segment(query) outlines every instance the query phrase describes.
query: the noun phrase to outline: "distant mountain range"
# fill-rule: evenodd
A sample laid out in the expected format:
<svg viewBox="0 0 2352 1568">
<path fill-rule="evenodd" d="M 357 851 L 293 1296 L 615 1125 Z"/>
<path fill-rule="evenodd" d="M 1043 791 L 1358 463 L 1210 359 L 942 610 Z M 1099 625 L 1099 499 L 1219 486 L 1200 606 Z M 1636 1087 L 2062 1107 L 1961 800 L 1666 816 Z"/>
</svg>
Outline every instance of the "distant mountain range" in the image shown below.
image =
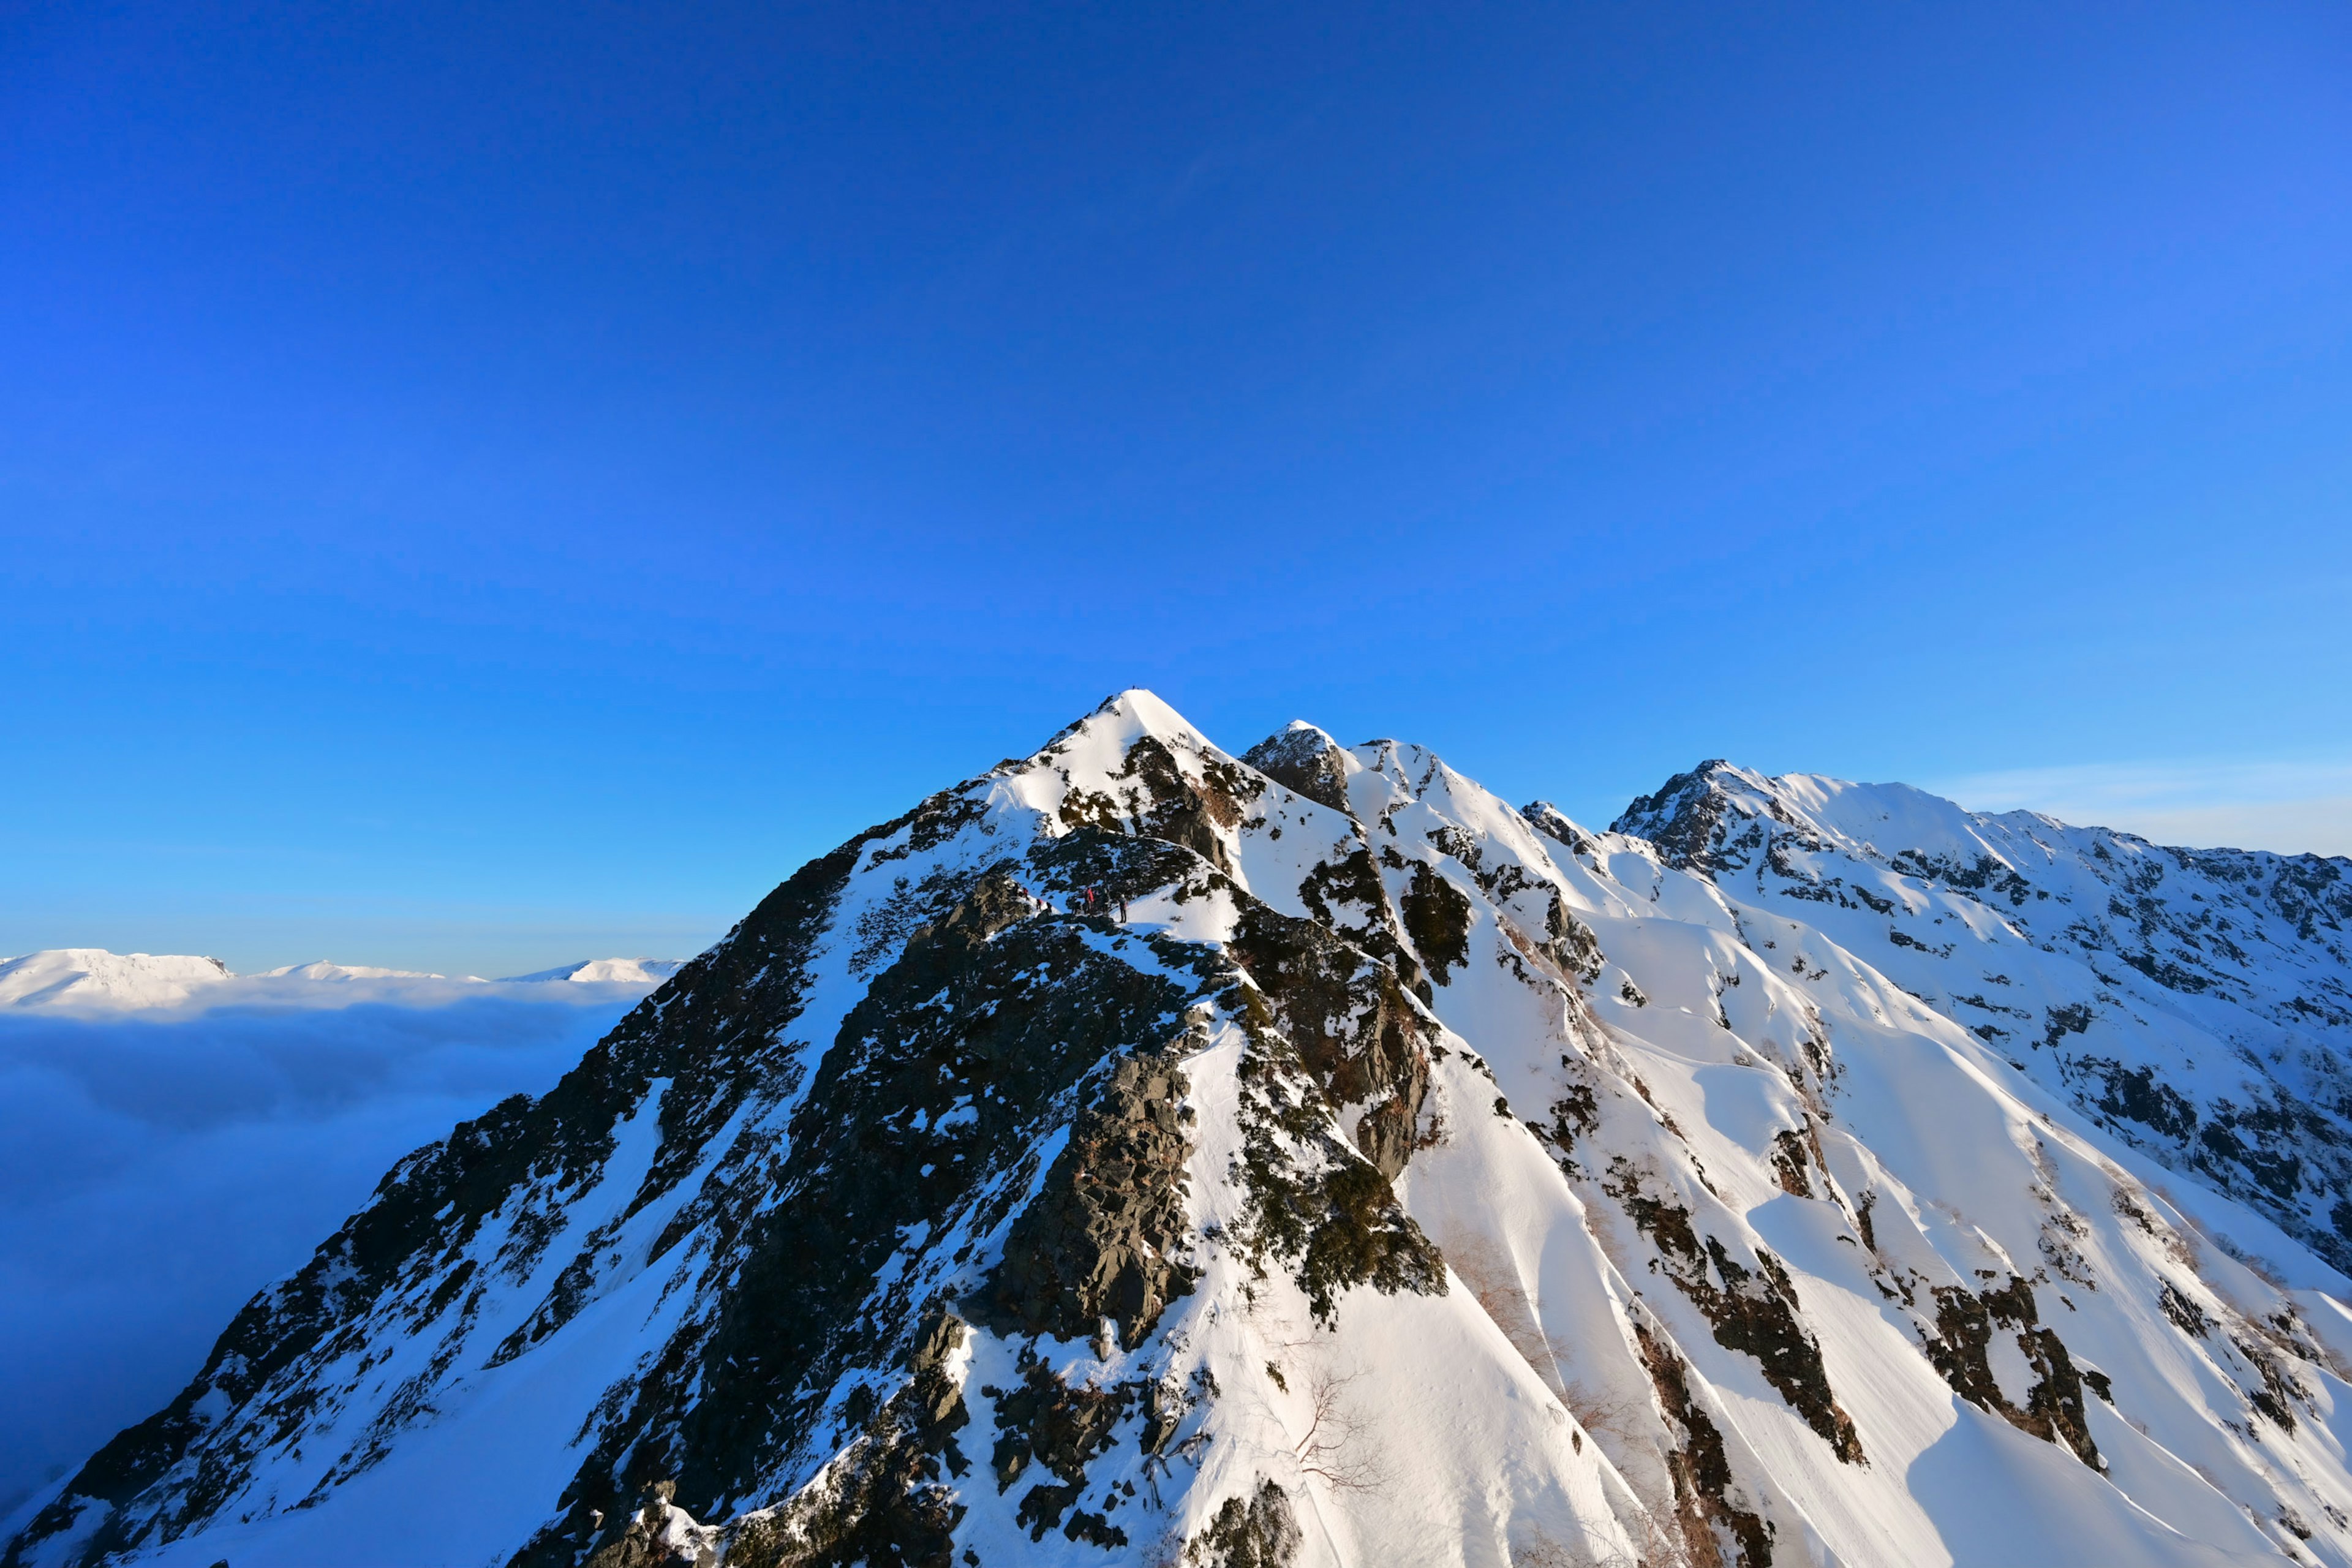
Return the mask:
<svg viewBox="0 0 2352 1568">
<path fill-rule="evenodd" d="M 1234 756 L 1145 691 L 1128 691 L 1023 757 L 931 796 L 796 871 L 712 949 L 667 977 L 547 1096 L 513 1099 L 404 1160 L 305 1267 L 252 1299 L 179 1396 L 90 1458 L 6 1549 L 6 1564 L 184 1564 L 1004 1565 L 2195 1563 L 2352 1563 L 2352 861 L 2162 847 L 2022 813 L 1988 817 L 1909 789 L 1703 764 L 1591 831 L 1540 802 L 1516 810 L 1419 747 L 1293 727 Z M 156 987 L 221 984 L 173 968 Z"/>
<path fill-rule="evenodd" d="M 459 988 L 562 982 L 650 988 L 675 973 L 686 961 L 624 957 L 590 960 L 499 981 L 320 961 L 237 976 L 217 959 L 183 955 L 119 954 L 101 949 L 49 949 L 0 961 L 0 1006 L 114 1011 L 277 1002 L 333 1002 L 356 997 L 415 996 Z"/>
</svg>

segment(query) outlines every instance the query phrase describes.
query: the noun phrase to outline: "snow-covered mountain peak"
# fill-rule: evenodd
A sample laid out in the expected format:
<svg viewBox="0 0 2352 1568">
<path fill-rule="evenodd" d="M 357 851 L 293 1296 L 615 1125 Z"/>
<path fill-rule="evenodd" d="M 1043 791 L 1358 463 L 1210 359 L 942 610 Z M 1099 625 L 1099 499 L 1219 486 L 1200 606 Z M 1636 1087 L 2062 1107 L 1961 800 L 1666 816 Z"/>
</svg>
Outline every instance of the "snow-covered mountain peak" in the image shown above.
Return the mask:
<svg viewBox="0 0 2352 1568">
<path fill-rule="evenodd" d="M 1861 784 L 1820 774 L 1766 775 L 1718 759 L 1671 778 L 1654 794 L 1635 799 L 1612 825 L 1612 830 L 1649 839 L 1679 868 L 1709 864 L 1762 842 L 1768 831 L 1760 826 L 1726 829 L 1723 824 L 1772 824 L 1798 841 L 1809 838 L 1848 854 L 1887 863 L 1899 854 L 1927 863 L 1971 867 L 1986 857 L 2005 867 L 2008 854 L 2034 840 L 2035 827 L 2068 832 L 2053 820 L 2023 812 L 1995 818 L 1969 812 L 1950 801 L 1901 783 Z"/>
<path fill-rule="evenodd" d="M 687 961 L 616 957 L 579 962 L 522 975 L 507 977 L 504 984 L 541 984 L 563 982 L 583 984 L 642 985 L 650 988 L 666 981 L 684 966 Z"/>
<path fill-rule="evenodd" d="M 451 977 L 438 973 L 375 966 L 339 964 L 323 959 L 307 963 L 283 966 L 262 972 L 255 978 L 341 982 L 366 980 L 445 980 Z M 462 977 L 470 981 L 476 977 Z"/>
<path fill-rule="evenodd" d="M 75 1009 L 131 1009 L 174 1006 L 234 977 L 224 963 L 214 958 L 185 955 L 118 954 L 103 949 L 71 948 L 42 951 L 0 961 L 0 1006 L 37 1006 Z"/>
<path fill-rule="evenodd" d="M 1604 834 L 1506 804 L 1422 748 L 1291 727 L 1234 758 L 1146 692 L 1125 692 L 1025 756 L 934 795 L 803 867 L 635 1010 L 547 1097 L 509 1101 L 403 1162 L 308 1267 L 254 1299 L 181 1396 L 94 1457 L 8 1549 L 5 1564 L 504 1562 L 515 1568 L 836 1565 L 1506 1563 L 2352 1563 L 2346 1279 L 2308 1250 L 2351 1187 L 2318 1095 L 2333 1037 L 2263 1078 L 2211 1029 L 2204 992 L 2168 1012 L 2116 951 L 2059 942 L 2085 902 L 2060 873 L 2111 841 L 2053 837 L 2035 871 L 2000 819 L 1969 818 L 1983 863 L 1867 830 L 1939 805 L 1716 765 L 1675 781 Z M 2331 995 L 2335 906 L 2315 894 L 2310 937 L 2242 949 L 2263 997 Z"/>
<path fill-rule="evenodd" d="M 1352 813 L 1348 783 L 1349 773 L 1360 771 L 1362 764 L 1328 733 L 1305 720 L 1294 720 L 1282 731 L 1264 740 L 1244 754 L 1244 761 L 1268 777 L 1308 799 L 1340 813 Z"/>
<path fill-rule="evenodd" d="M 1521 814 L 1530 826 L 1570 854 L 1580 856 L 1591 854 L 1597 844 L 1596 836 L 1575 822 L 1552 801 L 1538 799 L 1521 808 Z"/>
<path fill-rule="evenodd" d="M 1055 734 L 1040 752 L 1026 759 L 1011 759 L 999 769 L 1034 765 L 1045 755 L 1094 761 L 1099 752 L 1119 757 L 1139 740 L 1148 737 L 1189 754 L 1218 753 L 1211 742 L 1179 713 L 1149 689 L 1129 688 L 1106 698 L 1096 709 Z"/>
</svg>

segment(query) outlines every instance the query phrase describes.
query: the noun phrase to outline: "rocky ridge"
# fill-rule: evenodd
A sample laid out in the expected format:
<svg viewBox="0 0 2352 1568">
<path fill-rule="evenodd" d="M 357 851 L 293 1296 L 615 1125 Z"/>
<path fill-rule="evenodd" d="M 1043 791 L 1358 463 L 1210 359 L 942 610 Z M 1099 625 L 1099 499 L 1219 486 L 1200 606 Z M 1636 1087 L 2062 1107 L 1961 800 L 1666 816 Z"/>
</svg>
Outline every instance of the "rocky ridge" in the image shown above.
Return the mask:
<svg viewBox="0 0 2352 1568">
<path fill-rule="evenodd" d="M 1344 746 L 1302 724 L 1234 757 L 1145 692 L 1127 692 L 1055 738 L 812 861 L 642 1004 L 546 1097 L 509 1101 L 404 1161 L 306 1268 L 254 1299 L 175 1401 L 99 1452 L 7 1548 L 8 1563 L 595 1564 L 1588 1563 L 1735 1564 L 1968 1561 L 2352 1562 L 2352 1478 L 2344 1460 L 2344 1277 L 2231 1198 L 2169 1191 L 2123 1126 L 1895 963 L 1959 940 L 1980 900 L 1897 917 L 1893 877 L 1946 895 L 1980 862 L 1922 834 L 1865 836 L 1708 772 L 1677 780 L 1607 834 L 1507 805 L 1416 746 Z M 2290 989 L 2320 1006 L 2334 906 L 2320 889 Z M 2274 992 L 2290 964 L 2234 937 Z"/>
<path fill-rule="evenodd" d="M 1613 828 L 1655 845 L 1667 865 L 1708 878 L 1736 905 L 1801 920 L 1980 1038 L 2134 1148 L 2252 1206 L 2340 1269 L 2352 1268 L 2352 862 L 2310 855 L 2165 847 L 2112 829 L 2074 827 L 2032 813 L 1976 814 L 1904 785 L 1858 785 L 1804 774 L 1769 779 L 1717 761 L 1675 779 L 1632 806 Z"/>
</svg>

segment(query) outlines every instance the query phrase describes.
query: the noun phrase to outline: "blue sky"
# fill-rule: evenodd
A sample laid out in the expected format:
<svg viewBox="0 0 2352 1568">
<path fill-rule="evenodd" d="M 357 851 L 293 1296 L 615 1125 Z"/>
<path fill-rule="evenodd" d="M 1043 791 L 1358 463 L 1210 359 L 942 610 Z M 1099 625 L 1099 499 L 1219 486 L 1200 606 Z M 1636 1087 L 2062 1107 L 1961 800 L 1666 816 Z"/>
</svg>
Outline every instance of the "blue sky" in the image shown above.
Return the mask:
<svg viewBox="0 0 2352 1568">
<path fill-rule="evenodd" d="M 0 951 L 68 944 L 215 952 L 241 969 L 319 957 L 505 973 L 602 952 L 692 952 L 809 854 L 1044 736 L 1118 687 L 1148 684 L 1236 751 L 1290 718 L 1423 741 L 1515 800 L 1544 795 L 1592 822 L 1701 757 L 1951 788 L 1971 805 L 2036 805 L 2217 839 L 2352 854 L 2352 15 L 2333 5 L 1706 8 L 204 5 L 13 8 L 0 22 Z"/>
</svg>

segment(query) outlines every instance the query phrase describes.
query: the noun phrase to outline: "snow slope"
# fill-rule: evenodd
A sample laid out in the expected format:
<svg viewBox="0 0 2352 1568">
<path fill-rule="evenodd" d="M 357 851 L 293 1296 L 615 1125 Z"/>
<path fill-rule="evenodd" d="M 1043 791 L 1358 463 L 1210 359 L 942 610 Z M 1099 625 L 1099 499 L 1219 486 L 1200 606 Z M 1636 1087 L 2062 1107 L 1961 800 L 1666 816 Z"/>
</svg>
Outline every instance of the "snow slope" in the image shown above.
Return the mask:
<svg viewBox="0 0 2352 1568">
<path fill-rule="evenodd" d="M 1864 785 L 1809 775 L 1768 778 L 1717 762 L 1676 779 L 1633 806 L 1615 826 L 1657 843 L 1671 864 L 1706 875 L 1738 906 L 1801 920 L 1969 1032 L 2139 1152 L 2237 1197 L 2340 1268 L 2352 1268 L 2352 860 L 2221 849 L 2168 849 L 2110 829 L 2073 827 L 2028 812 L 1982 816 L 1904 785 Z M 2261 1226 L 2227 1231 L 2230 1242 L 2292 1268 Z"/>
<path fill-rule="evenodd" d="M 8 1563 L 2352 1563 L 2344 1277 L 2228 1196 L 2168 1197 L 2137 1152 L 2005 1048 L 1897 984 L 1833 898 L 1767 907 L 1741 887 L 1664 801 L 1657 841 L 1514 809 L 1415 746 L 1342 746 L 1301 724 L 1234 758 L 1146 692 L 1129 691 L 1053 740 L 811 862 L 629 1016 L 548 1096 L 509 1102 L 404 1161 L 308 1265 L 250 1302 L 180 1396 L 98 1453 L 7 1550 Z M 2262 1237 L 2262 1270 L 2211 1237 Z"/>
</svg>

